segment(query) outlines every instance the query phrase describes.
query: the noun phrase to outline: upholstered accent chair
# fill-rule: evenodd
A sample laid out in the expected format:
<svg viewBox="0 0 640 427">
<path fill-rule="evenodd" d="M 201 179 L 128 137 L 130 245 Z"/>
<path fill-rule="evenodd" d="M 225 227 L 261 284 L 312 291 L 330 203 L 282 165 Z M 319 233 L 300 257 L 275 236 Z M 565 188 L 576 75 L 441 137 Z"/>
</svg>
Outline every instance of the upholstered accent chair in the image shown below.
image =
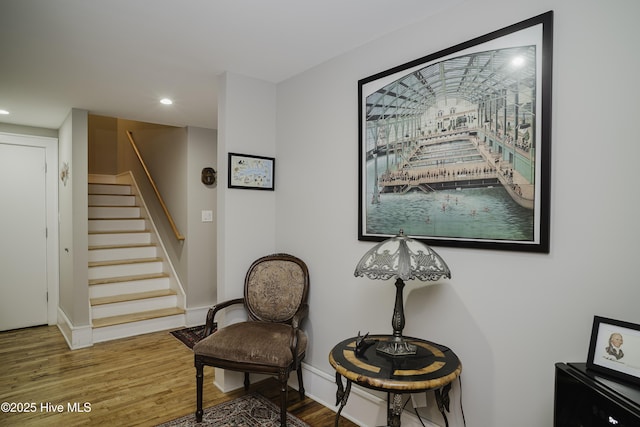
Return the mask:
<svg viewBox="0 0 640 427">
<path fill-rule="evenodd" d="M 286 254 L 275 254 L 260 258 L 251 265 L 245 277 L 244 290 L 244 297 L 230 300 L 217 304 L 208 311 L 204 336 L 193 348 L 196 373 L 197 398 L 196 421 L 201 422 L 203 414 L 202 402 L 203 378 L 203 369 L 205 365 L 236 371 L 244 372 L 244 387 L 246 391 L 249 387 L 249 373 L 274 374 L 279 379 L 281 387 L 280 417 L 282 427 L 286 426 L 288 380 L 291 371 L 297 370 L 300 398 L 303 399 L 305 394 L 300 366 L 305 356 L 307 345 L 307 335 L 300 329 L 301 323 L 308 313 L 307 301 L 309 286 L 309 275 L 307 266 L 300 258 Z M 248 320 L 217 329 L 216 314 L 221 310 L 235 304 L 243 304 L 248 314 Z"/>
</svg>

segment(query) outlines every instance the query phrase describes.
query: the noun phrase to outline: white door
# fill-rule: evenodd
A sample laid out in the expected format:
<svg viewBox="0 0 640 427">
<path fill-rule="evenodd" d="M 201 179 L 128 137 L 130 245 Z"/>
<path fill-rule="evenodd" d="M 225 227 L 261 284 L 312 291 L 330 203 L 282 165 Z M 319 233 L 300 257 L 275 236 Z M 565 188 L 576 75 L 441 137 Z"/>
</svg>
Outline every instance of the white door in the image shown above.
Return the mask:
<svg viewBox="0 0 640 427">
<path fill-rule="evenodd" d="M 0 143 L 0 317 L 0 331 L 44 324 L 48 323 L 47 298 L 47 208 L 45 167 L 46 151 L 44 147 L 17 145 Z"/>
</svg>

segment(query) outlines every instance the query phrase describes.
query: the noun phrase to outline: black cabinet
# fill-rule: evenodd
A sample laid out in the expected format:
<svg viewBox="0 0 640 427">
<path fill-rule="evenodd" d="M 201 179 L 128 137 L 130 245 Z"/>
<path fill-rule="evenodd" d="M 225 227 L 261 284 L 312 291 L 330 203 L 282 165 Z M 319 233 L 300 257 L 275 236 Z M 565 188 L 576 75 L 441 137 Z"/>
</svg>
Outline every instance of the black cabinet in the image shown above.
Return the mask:
<svg viewBox="0 0 640 427">
<path fill-rule="evenodd" d="M 586 363 L 557 363 L 555 374 L 554 427 L 640 427 L 640 387 L 609 378 L 586 369 Z"/>
</svg>

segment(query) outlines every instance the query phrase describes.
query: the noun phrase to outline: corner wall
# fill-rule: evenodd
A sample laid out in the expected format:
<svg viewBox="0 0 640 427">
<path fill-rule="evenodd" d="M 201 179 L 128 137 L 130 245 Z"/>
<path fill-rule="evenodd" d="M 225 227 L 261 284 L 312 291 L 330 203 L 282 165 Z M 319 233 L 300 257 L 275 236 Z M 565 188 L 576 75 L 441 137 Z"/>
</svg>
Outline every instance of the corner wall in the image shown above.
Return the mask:
<svg viewBox="0 0 640 427">
<path fill-rule="evenodd" d="M 217 210 L 217 193 L 219 185 L 224 185 L 225 181 L 219 172 L 219 167 L 217 157 L 217 131 L 213 130 L 193 127 L 187 127 L 187 201 L 188 207 L 187 228 L 188 238 L 185 242 L 186 246 L 188 268 L 187 305 L 190 310 L 199 308 L 205 310 L 216 303 L 217 287 L 216 275 L 217 267 L 217 234 L 216 219 L 218 215 Z M 201 182 L 201 170 L 206 167 L 213 167 L 218 173 L 218 183 L 208 186 Z M 213 222 L 202 222 L 202 213 L 205 209 L 213 212 Z M 205 318 L 201 317 L 195 325 L 204 323 Z"/>
<path fill-rule="evenodd" d="M 88 186 L 87 182 L 88 166 L 87 158 L 88 144 L 88 112 L 83 110 L 72 109 L 59 130 L 59 157 L 58 172 L 66 164 L 69 168 L 69 178 L 66 184 L 59 180 L 59 236 L 60 276 L 59 305 L 60 315 L 58 321 L 61 329 L 71 348 L 78 348 L 92 345 L 88 289 Z"/>
<path fill-rule="evenodd" d="M 145 196 L 145 201 L 169 256 L 182 283 L 188 280 L 187 262 L 184 253 L 184 242 L 177 239 L 148 179 L 146 174 L 132 148 L 126 132 L 131 131 L 137 147 L 180 233 L 186 237 L 187 221 L 187 150 L 186 130 L 182 128 L 127 120 L 118 118 L 117 131 L 117 173 L 132 172 L 140 189 Z"/>
<path fill-rule="evenodd" d="M 255 259 L 275 252 L 276 198 L 279 184 L 278 175 L 278 161 L 276 160 L 275 191 L 228 189 L 228 152 L 275 157 L 276 91 L 274 84 L 226 72 L 219 79 L 218 178 L 217 204 L 218 208 L 217 225 L 218 234 L 217 249 L 217 302 L 243 296 L 244 278 L 249 267 Z M 222 390 L 228 391 L 242 386 L 242 376 L 238 373 L 216 369 L 215 382 Z M 220 323 L 222 325 L 244 318 L 244 309 L 228 309 Z"/>
</svg>

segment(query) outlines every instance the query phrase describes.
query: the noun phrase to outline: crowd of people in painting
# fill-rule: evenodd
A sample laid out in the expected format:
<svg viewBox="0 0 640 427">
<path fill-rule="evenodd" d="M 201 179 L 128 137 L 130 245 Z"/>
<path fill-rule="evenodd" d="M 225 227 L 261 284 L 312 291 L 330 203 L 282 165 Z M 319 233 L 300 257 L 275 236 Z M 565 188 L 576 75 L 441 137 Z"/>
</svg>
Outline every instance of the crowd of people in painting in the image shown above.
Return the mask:
<svg viewBox="0 0 640 427">
<path fill-rule="evenodd" d="M 496 168 L 478 165 L 474 167 L 446 167 L 430 169 L 404 169 L 396 171 L 384 172 L 379 178 L 378 185 L 414 185 L 424 183 L 447 181 L 471 177 L 473 178 L 496 177 Z"/>
</svg>

